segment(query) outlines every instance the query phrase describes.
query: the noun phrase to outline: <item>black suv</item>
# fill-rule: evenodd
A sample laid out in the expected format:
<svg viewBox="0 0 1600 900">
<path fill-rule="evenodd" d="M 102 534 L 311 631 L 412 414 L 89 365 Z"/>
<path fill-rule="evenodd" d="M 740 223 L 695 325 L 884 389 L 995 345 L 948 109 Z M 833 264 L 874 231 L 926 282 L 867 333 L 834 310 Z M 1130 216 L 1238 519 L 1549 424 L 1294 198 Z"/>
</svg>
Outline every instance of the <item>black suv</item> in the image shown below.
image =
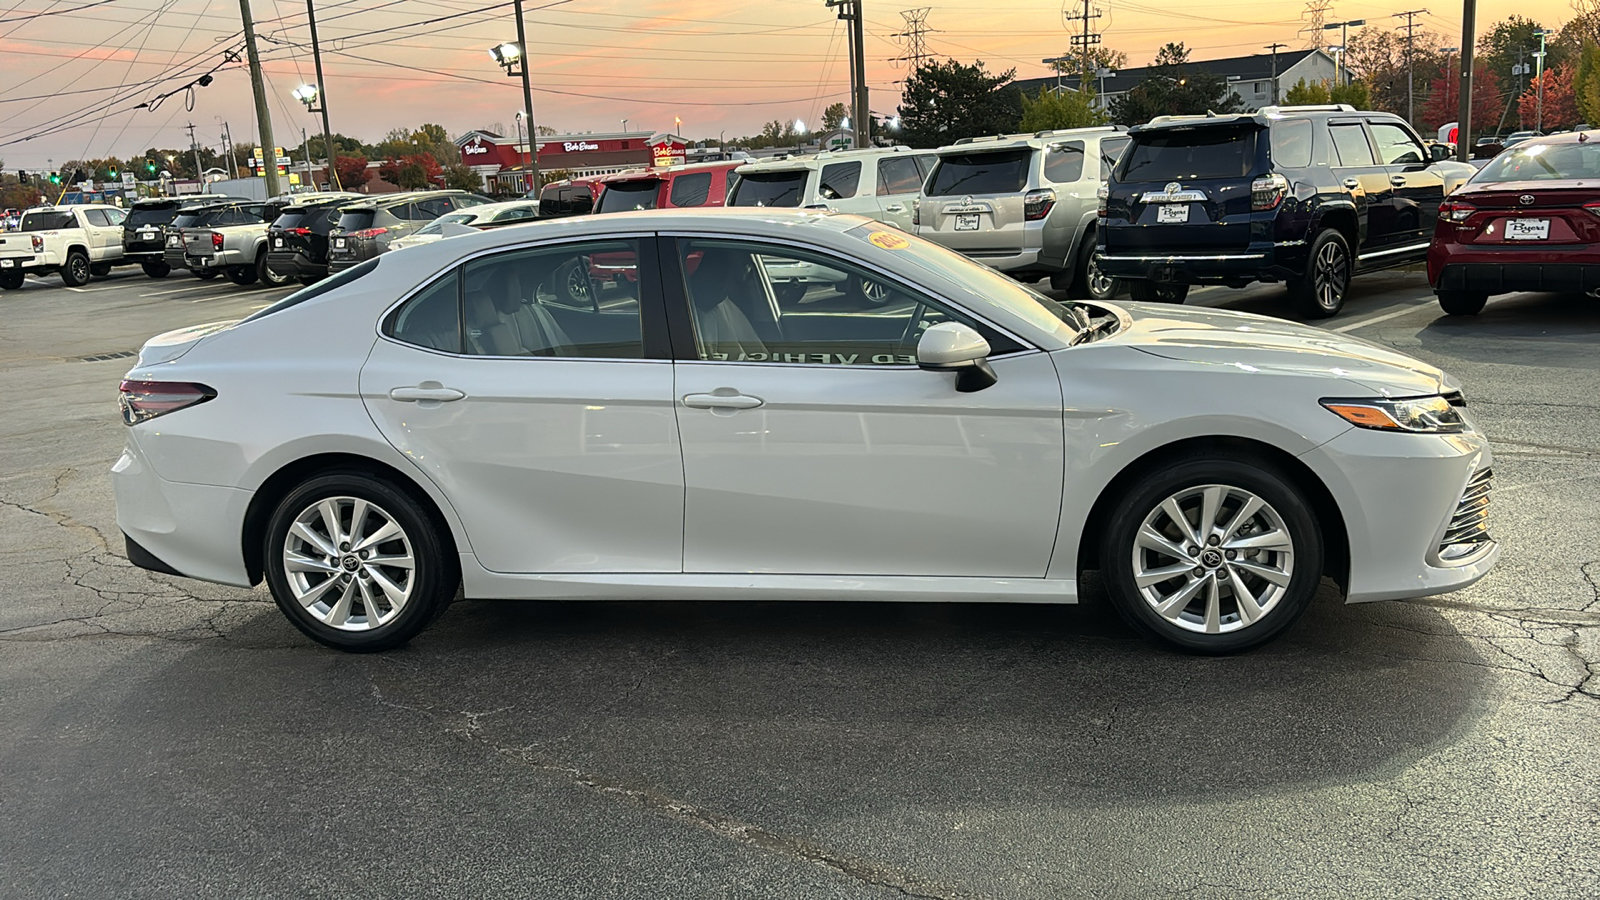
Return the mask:
<svg viewBox="0 0 1600 900">
<path fill-rule="evenodd" d="M 142 199 L 134 202 L 125 221 L 122 241 L 125 260 L 139 262 L 146 276 L 163 279 L 173 267 L 164 258 L 167 228 L 180 213 L 187 210 L 243 198 L 213 195 L 195 195 L 191 196 Z M 180 246 L 178 256 L 182 255 Z"/>
<path fill-rule="evenodd" d="M 1476 172 L 1470 165 L 1434 160 L 1414 130 L 1401 117 L 1339 105 L 1264 108 L 1252 114 L 1160 117 L 1130 130 L 1132 141 L 1103 188 L 1097 259 L 1102 273 L 1125 281 L 1134 300 L 1181 302 L 1195 283 L 1241 287 L 1251 282 L 1285 282 L 1302 313 L 1313 318 L 1333 316 L 1342 308 L 1351 274 L 1424 260 L 1442 199 Z"/>
<path fill-rule="evenodd" d="M 183 198 L 187 200 L 195 199 L 195 205 L 179 208 L 165 228 L 164 246 L 162 262 L 168 272 L 188 268 L 183 237 L 181 233 L 183 228 L 199 227 L 213 210 L 221 209 L 239 201 L 232 198 L 203 195 L 203 199 L 197 198 Z M 209 280 L 221 274 L 221 270 L 215 269 L 191 270 L 199 278 Z M 164 277 L 164 275 L 152 275 L 152 277 Z"/>
<path fill-rule="evenodd" d="M 268 229 L 268 267 L 274 274 L 296 278 L 307 286 L 329 275 L 328 253 L 331 233 L 341 218 L 341 209 L 351 203 L 351 198 L 326 198 L 285 207 Z"/>
<path fill-rule="evenodd" d="M 410 234 L 441 216 L 457 210 L 490 202 L 488 198 L 458 190 L 442 190 L 388 195 L 380 199 L 342 206 L 340 218 L 330 233 L 331 245 L 327 255 L 329 273 L 335 273 L 388 251 L 390 241 Z"/>
</svg>

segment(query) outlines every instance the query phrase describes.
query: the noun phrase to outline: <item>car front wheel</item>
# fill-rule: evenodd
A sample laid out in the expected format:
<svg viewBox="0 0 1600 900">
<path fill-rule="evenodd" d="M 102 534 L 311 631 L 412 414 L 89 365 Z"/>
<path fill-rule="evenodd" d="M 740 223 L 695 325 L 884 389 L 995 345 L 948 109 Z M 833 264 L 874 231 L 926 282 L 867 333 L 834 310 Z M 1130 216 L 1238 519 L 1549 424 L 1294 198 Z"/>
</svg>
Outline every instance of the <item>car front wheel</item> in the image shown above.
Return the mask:
<svg viewBox="0 0 1600 900">
<path fill-rule="evenodd" d="M 280 501 L 268 525 L 265 552 L 267 582 L 277 604 L 294 625 L 312 639 L 327 646 L 351 652 L 381 651 L 401 646 L 426 627 L 453 598 L 460 581 L 458 565 L 439 538 L 440 530 L 415 499 L 389 482 L 358 472 L 338 472 L 312 478 Z"/>
<path fill-rule="evenodd" d="M 1488 298 L 1487 294 L 1464 291 L 1440 291 L 1437 296 L 1440 306 L 1446 314 L 1456 316 L 1467 316 L 1479 314 L 1486 305 Z"/>
<path fill-rule="evenodd" d="M 1319 585 L 1322 567 L 1322 539 L 1309 505 L 1290 479 L 1270 464 L 1218 458 L 1190 458 L 1148 474 L 1119 502 L 1104 536 L 1100 559 L 1109 592 L 1119 614 L 1137 630 L 1190 651 L 1213 654 L 1237 652 L 1263 644 L 1291 625 L 1307 607 Z"/>
</svg>

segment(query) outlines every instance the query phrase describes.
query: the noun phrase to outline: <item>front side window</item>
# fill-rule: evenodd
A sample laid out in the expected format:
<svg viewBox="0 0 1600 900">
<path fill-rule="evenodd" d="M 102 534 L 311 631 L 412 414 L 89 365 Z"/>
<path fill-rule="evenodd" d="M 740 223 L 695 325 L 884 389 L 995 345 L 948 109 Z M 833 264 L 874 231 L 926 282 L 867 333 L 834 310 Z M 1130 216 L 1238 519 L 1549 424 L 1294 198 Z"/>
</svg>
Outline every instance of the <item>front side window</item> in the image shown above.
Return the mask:
<svg viewBox="0 0 1600 900">
<path fill-rule="evenodd" d="M 111 225 L 104 209 L 88 209 L 84 211 L 84 217 L 90 226 L 105 227 Z"/>
<path fill-rule="evenodd" d="M 878 164 L 878 176 L 877 195 L 882 196 L 917 193 L 921 189 L 924 173 L 918 166 L 915 158 L 903 156 L 881 158 Z"/>
<path fill-rule="evenodd" d="M 1363 128 L 1358 124 L 1331 125 L 1329 131 L 1330 137 L 1340 164 L 1346 167 L 1369 167 L 1377 164 Z"/>
<path fill-rule="evenodd" d="M 415 203 L 416 211 L 412 218 L 431 221 L 452 211 L 452 206 L 450 200 L 443 198 L 433 198 Z"/>
<path fill-rule="evenodd" d="M 501 254 L 467 263 L 462 274 L 465 354 L 501 357 L 554 357 L 640 359 L 644 354 L 638 285 L 639 243 L 636 239 L 568 244 Z"/>
<path fill-rule="evenodd" d="M 1046 152 L 1044 168 L 1044 175 L 1047 180 L 1059 184 L 1067 184 L 1076 182 L 1082 177 L 1084 168 L 1085 148 L 1082 142 L 1075 141 L 1052 145 Z"/>
<path fill-rule="evenodd" d="M 120 226 L 126 221 L 127 213 L 123 210 L 114 208 L 104 210 L 111 226 Z"/>
<path fill-rule="evenodd" d="M 1371 124 L 1372 133 L 1379 150 L 1380 157 L 1385 165 L 1419 165 L 1424 163 L 1428 157 L 1422 147 L 1405 129 L 1390 123 L 1377 122 Z"/>
<path fill-rule="evenodd" d="M 383 329 L 384 333 L 397 340 L 415 346 L 451 353 L 461 353 L 460 300 L 460 270 L 452 270 L 395 310 L 388 318 Z"/>
<path fill-rule="evenodd" d="M 819 194 L 822 199 L 829 200 L 851 199 L 855 196 L 858 188 L 861 172 L 861 161 L 852 161 L 824 166 L 821 172 L 819 187 Z"/>
<path fill-rule="evenodd" d="M 679 239 L 677 249 L 693 318 L 700 360 L 844 366 L 914 366 L 918 340 L 929 326 L 950 320 L 968 324 L 985 334 L 995 355 L 1022 349 L 1016 342 L 920 293 L 845 260 L 819 253 L 772 245 L 719 240 Z"/>
<path fill-rule="evenodd" d="M 708 204 L 712 185 L 713 172 L 702 172 L 678 175 L 672 179 L 669 194 L 670 203 L 675 207 L 686 208 L 702 207 Z"/>
</svg>

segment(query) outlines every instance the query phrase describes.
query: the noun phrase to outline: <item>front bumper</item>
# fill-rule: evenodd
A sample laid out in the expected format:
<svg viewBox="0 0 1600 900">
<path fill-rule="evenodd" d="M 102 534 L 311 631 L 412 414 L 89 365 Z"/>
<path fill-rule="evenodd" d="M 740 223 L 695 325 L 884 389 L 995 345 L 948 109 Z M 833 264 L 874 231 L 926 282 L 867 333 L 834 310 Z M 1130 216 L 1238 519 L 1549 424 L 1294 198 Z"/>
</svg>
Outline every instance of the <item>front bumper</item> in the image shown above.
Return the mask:
<svg viewBox="0 0 1600 900">
<path fill-rule="evenodd" d="M 1096 250 L 1096 260 L 1102 274 L 1117 278 L 1150 281 L 1167 284 L 1242 286 L 1254 282 L 1279 282 L 1298 277 L 1304 269 L 1304 247 L 1295 244 L 1279 245 L 1256 243 L 1242 249 L 1201 250 L 1171 253 L 1128 250 L 1108 251 L 1103 243 Z"/>
<path fill-rule="evenodd" d="M 234 586 L 250 587 L 242 546 L 243 524 L 251 493 L 235 488 L 166 481 L 159 477 L 143 455 L 134 436 L 130 433 L 123 453 L 110 470 L 116 503 L 117 523 L 127 540 L 144 552 L 142 557 L 130 547 L 130 560 L 141 567 Z"/>
</svg>

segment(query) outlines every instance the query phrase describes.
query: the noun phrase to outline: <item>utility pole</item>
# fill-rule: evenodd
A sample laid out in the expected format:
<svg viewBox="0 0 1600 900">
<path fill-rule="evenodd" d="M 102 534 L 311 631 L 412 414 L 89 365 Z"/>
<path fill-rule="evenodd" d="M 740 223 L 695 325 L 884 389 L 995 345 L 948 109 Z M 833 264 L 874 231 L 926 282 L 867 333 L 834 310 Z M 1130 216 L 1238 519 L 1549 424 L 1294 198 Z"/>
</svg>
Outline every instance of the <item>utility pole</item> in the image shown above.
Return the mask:
<svg viewBox="0 0 1600 900">
<path fill-rule="evenodd" d="M 517 29 L 517 42 L 522 55 L 521 74 L 524 98 L 528 143 L 530 181 L 529 190 L 536 191 L 540 190 L 537 156 L 537 129 L 534 117 L 529 68 L 529 52 L 526 40 L 522 0 L 515 0 L 515 13 Z"/>
<path fill-rule="evenodd" d="M 1542 77 L 1543 71 L 1543 62 L 1546 55 L 1546 32 L 1542 29 L 1535 33 L 1540 42 L 1540 49 L 1536 55 L 1535 76 L 1537 84 L 1537 117 L 1535 130 L 1542 133 L 1542 111 L 1543 81 Z"/>
<path fill-rule="evenodd" d="M 1102 16 L 1101 10 L 1096 9 L 1091 13 L 1090 0 L 1083 0 L 1083 10 L 1081 14 L 1067 15 L 1063 14 L 1063 18 L 1069 22 L 1082 21 L 1082 34 L 1071 35 L 1071 44 L 1076 50 L 1080 63 L 1080 91 L 1085 93 L 1089 90 L 1093 69 L 1090 56 L 1090 47 L 1101 42 L 1100 33 L 1090 31 L 1090 22 Z"/>
<path fill-rule="evenodd" d="M 1476 0 L 1464 0 L 1462 25 L 1460 91 L 1458 99 L 1458 119 L 1459 125 L 1457 155 L 1459 162 L 1469 162 L 1471 142 L 1471 108 L 1473 45 L 1475 38 L 1475 24 Z"/>
<path fill-rule="evenodd" d="M 196 176 L 197 181 L 203 182 L 201 163 L 194 131 L 195 127 L 191 121 L 186 125 L 191 141 L 191 147 L 194 159 Z"/>
<path fill-rule="evenodd" d="M 309 153 L 308 141 L 306 130 L 302 127 L 302 145 L 303 157 L 306 169 L 306 183 L 310 185 L 311 190 L 316 190 L 316 185 L 315 180 L 312 175 L 311 160 Z"/>
<path fill-rule="evenodd" d="M 870 111 L 864 64 L 864 30 L 861 0 L 827 0 L 826 7 L 838 9 L 837 18 L 849 22 L 851 74 L 851 119 L 854 145 L 858 149 L 866 148 L 870 139 Z"/>
<path fill-rule="evenodd" d="M 1272 92 L 1271 103 L 1276 106 L 1280 101 L 1277 62 L 1277 50 L 1286 49 L 1288 45 L 1276 42 L 1263 48 L 1271 51 L 1271 88 Z"/>
<path fill-rule="evenodd" d="M 267 197 L 276 197 L 279 193 L 276 159 L 276 149 L 272 133 L 271 121 L 257 46 L 253 20 L 248 0 L 240 0 L 241 17 L 258 123 L 259 137 L 263 161 Z"/>
<path fill-rule="evenodd" d="M 335 153 L 331 140 L 331 133 L 327 103 L 325 81 L 323 73 L 314 8 L 314 0 L 307 0 L 308 18 L 317 82 L 317 98 L 320 106 L 324 140 L 324 152 L 327 163 L 327 175 L 335 190 L 342 190 L 335 165 Z"/>
<path fill-rule="evenodd" d="M 224 121 L 223 125 L 224 129 L 224 136 L 230 163 L 230 169 L 235 179 L 238 177 L 235 148 L 231 136 L 231 130 L 227 121 Z"/>
<path fill-rule="evenodd" d="M 1407 84 L 1407 121 L 1414 124 L 1414 46 L 1413 33 L 1416 26 L 1413 20 L 1418 15 L 1427 14 L 1429 10 L 1419 9 L 1392 14 L 1394 18 L 1406 18 L 1407 22 L 1405 26 L 1406 32 Z"/>
</svg>

